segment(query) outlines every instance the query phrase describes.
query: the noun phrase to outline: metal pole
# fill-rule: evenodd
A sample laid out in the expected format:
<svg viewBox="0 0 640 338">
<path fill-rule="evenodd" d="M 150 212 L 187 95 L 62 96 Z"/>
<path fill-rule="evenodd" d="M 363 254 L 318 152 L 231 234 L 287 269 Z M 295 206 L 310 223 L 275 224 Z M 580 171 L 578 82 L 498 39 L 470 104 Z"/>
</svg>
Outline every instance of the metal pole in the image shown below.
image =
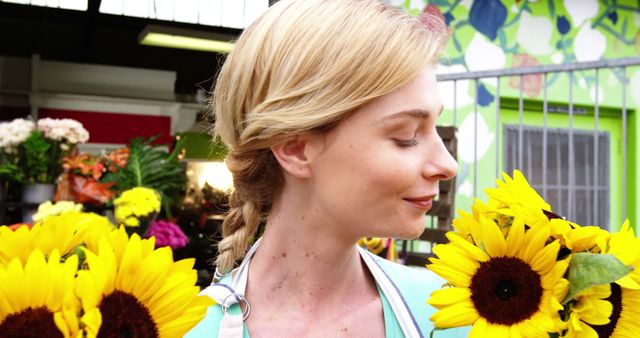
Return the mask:
<svg viewBox="0 0 640 338">
<path fill-rule="evenodd" d="M 595 123 L 594 146 L 594 156 L 593 160 L 594 172 L 594 186 L 593 213 L 594 217 L 593 224 L 601 224 L 599 221 L 599 205 L 598 201 L 599 185 L 599 121 L 599 70 L 597 67 L 595 70 L 595 102 L 594 119 Z"/>
<path fill-rule="evenodd" d="M 548 199 L 547 192 L 547 147 L 548 139 L 547 141 L 548 118 L 548 111 L 547 82 L 547 73 L 544 73 L 543 78 L 544 95 L 543 108 L 543 143 L 542 170 L 542 190 L 543 198 Z"/>
<path fill-rule="evenodd" d="M 496 147 L 496 178 L 500 178 L 500 166 L 499 162 L 500 154 L 500 136 L 501 132 L 500 123 L 500 82 L 501 78 L 497 76 L 496 99 L 496 143 L 495 141 Z"/>
<path fill-rule="evenodd" d="M 453 126 L 456 127 L 457 123 L 457 80 L 454 80 L 453 83 Z"/>
<path fill-rule="evenodd" d="M 626 187 L 627 179 L 627 114 L 626 89 L 626 67 L 622 66 L 622 71 L 622 136 L 622 220 L 626 219 L 626 209 L 627 197 L 626 199 L 627 191 Z"/>
<path fill-rule="evenodd" d="M 519 114 L 518 137 L 518 169 L 523 171 L 523 113 L 523 75 L 520 75 L 519 94 Z M 525 173 L 528 175 L 531 173 Z"/>
<path fill-rule="evenodd" d="M 568 121 L 569 125 L 568 140 L 569 141 L 568 148 L 569 167 L 568 178 L 568 214 L 571 220 L 575 221 L 574 194 L 574 160 L 575 162 L 574 156 L 573 123 L 574 104 L 573 99 L 573 83 L 574 75 L 573 71 L 569 71 L 569 116 Z"/>
<path fill-rule="evenodd" d="M 479 81 L 477 78 L 475 81 L 475 91 L 474 114 L 474 128 L 473 132 L 474 140 L 474 174 L 473 193 L 473 197 L 476 198 L 477 196 L 477 176 L 478 178 L 477 171 L 477 153 L 478 149 L 477 145 L 478 141 L 477 135 L 478 113 L 478 102 L 479 96 L 478 91 L 479 85 Z"/>
</svg>

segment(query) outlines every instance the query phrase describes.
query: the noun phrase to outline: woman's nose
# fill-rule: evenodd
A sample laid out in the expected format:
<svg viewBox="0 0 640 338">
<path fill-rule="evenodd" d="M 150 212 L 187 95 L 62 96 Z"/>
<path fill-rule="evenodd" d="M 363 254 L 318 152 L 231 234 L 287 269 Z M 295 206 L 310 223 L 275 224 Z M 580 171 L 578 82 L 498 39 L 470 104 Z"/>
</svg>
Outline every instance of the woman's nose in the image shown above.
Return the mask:
<svg viewBox="0 0 640 338">
<path fill-rule="evenodd" d="M 433 179 L 444 180 L 448 180 L 452 178 L 456 175 L 458 168 L 458 163 L 449 152 L 445 146 L 441 138 L 437 137 L 429 163 L 427 166 L 429 168 L 425 174 Z"/>
</svg>

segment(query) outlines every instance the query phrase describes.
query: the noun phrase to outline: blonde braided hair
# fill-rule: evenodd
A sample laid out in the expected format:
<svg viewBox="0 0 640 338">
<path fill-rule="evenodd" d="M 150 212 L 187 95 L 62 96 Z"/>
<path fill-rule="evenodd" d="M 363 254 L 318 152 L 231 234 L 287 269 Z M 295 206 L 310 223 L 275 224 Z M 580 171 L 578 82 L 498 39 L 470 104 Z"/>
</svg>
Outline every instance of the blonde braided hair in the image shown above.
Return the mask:
<svg viewBox="0 0 640 338">
<path fill-rule="evenodd" d="M 242 33 L 219 73 L 214 89 L 210 109 L 215 116 L 214 133 L 231 149 L 226 161 L 233 176 L 235 189 L 230 196 L 230 210 L 222 225 L 223 238 L 218 245 L 217 271 L 224 275 L 233 268 L 235 261 L 243 256 L 262 219 L 270 210 L 272 202 L 281 191 L 284 181 L 283 173 L 270 148 L 292 136 L 307 132 L 322 132 L 331 128 L 360 106 L 399 87 L 409 81 L 428 66 L 433 65 L 448 36 L 448 31 L 443 22 L 432 16 L 416 18 L 378 0 L 282 0 L 272 7 Z"/>
</svg>

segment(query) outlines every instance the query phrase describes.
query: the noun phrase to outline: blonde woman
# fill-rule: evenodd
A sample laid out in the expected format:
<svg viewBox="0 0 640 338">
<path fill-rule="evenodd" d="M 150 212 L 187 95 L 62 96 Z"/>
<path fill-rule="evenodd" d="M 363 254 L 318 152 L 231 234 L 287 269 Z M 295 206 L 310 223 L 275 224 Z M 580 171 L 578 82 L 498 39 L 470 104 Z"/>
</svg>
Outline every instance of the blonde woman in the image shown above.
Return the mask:
<svg viewBox="0 0 640 338">
<path fill-rule="evenodd" d="M 357 240 L 364 236 L 415 238 L 424 230 L 424 217 L 438 191 L 438 181 L 452 178 L 458 168 L 436 132 L 436 120 L 443 109 L 436 88 L 435 65 L 437 56 L 447 37 L 447 30 L 437 18 L 414 18 L 377 0 L 281 0 L 243 32 L 221 70 L 214 89 L 212 107 L 216 119 L 215 132 L 231 149 L 226 161 L 233 175 L 235 188 L 230 198 L 230 211 L 223 224 L 223 239 L 218 245 L 216 281 L 202 292 L 219 303 L 209 309 L 207 316 L 187 337 L 426 337 L 433 330 L 428 317 L 436 311 L 425 303 L 431 291 L 441 287 L 444 282 L 425 269 L 412 269 L 380 259 L 356 247 Z M 463 337 L 460 331 L 443 331 L 435 337 Z M 266 222 L 264 234 L 259 240 L 254 239 L 260 221 Z M 236 261 L 245 257 L 235 270 Z"/>
</svg>

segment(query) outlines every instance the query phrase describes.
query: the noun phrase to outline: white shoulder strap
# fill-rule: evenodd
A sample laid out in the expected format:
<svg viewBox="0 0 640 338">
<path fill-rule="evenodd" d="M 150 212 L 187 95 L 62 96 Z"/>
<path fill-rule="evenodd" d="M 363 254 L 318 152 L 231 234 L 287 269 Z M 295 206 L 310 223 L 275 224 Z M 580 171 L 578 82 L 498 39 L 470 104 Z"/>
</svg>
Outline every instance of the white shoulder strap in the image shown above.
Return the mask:
<svg viewBox="0 0 640 338">
<path fill-rule="evenodd" d="M 220 324 L 218 332 L 218 338 L 244 338 L 244 322 L 250 314 L 251 310 L 249 302 L 245 299 L 244 295 L 246 288 L 248 276 L 248 266 L 251 258 L 257 249 L 259 243 L 259 239 L 251 248 L 238 268 L 232 272 L 231 285 L 228 285 L 220 283 L 211 285 L 200 292 L 201 295 L 205 295 L 216 301 L 221 307 L 223 315 Z"/>
</svg>

